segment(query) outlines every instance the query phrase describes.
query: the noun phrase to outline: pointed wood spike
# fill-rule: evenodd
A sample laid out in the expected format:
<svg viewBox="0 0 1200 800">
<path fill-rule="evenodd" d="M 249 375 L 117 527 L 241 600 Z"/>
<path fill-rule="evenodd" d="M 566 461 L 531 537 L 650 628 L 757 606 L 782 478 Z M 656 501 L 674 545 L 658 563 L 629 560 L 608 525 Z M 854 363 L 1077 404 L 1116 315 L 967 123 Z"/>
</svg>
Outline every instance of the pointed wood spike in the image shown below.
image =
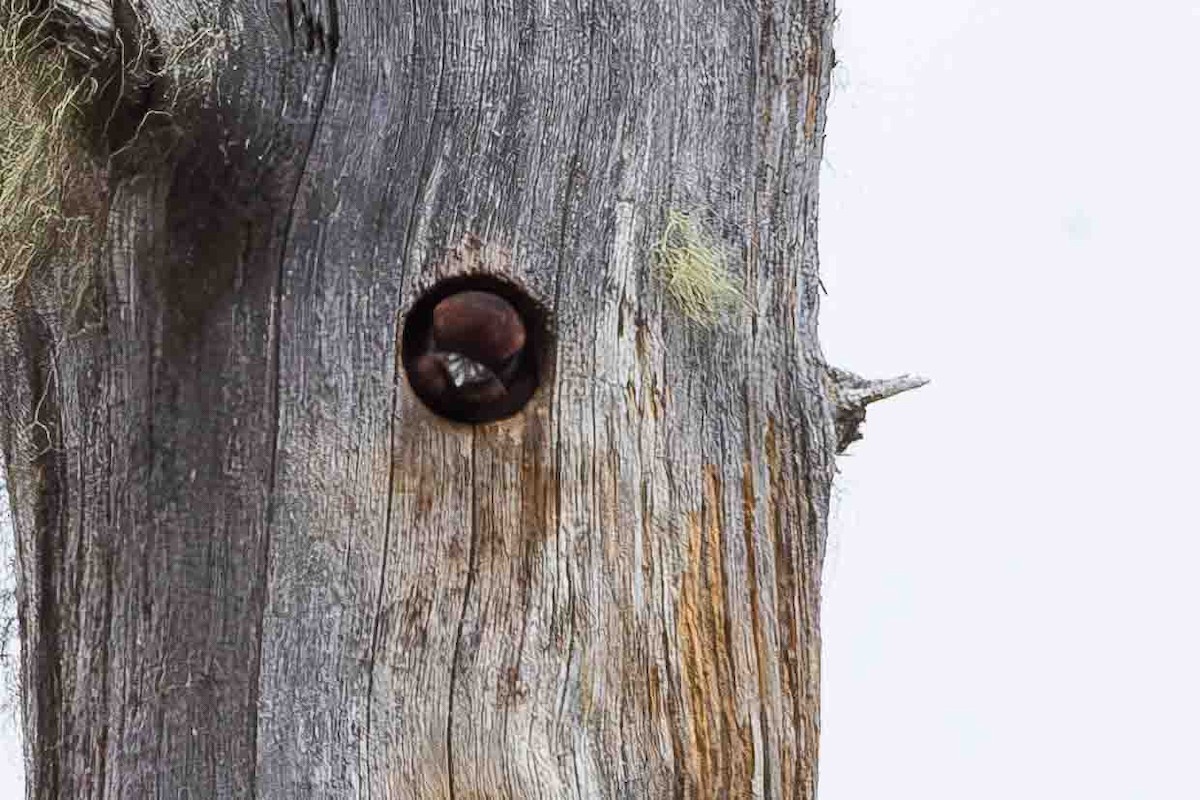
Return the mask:
<svg viewBox="0 0 1200 800">
<path fill-rule="evenodd" d="M 850 444 L 862 438 L 860 427 L 865 420 L 865 410 L 868 405 L 926 385 L 930 381 L 922 376 L 905 375 L 884 379 L 868 379 L 847 370 L 829 366 L 826 370 L 831 380 L 831 394 L 836 406 L 836 422 L 838 437 L 838 454 L 844 453 Z"/>
<path fill-rule="evenodd" d="M 906 375 L 883 379 L 869 379 L 839 368 L 829 367 L 828 371 L 832 379 L 835 398 L 839 408 L 863 408 L 870 404 L 924 386 L 930 381 L 922 376 Z"/>
</svg>

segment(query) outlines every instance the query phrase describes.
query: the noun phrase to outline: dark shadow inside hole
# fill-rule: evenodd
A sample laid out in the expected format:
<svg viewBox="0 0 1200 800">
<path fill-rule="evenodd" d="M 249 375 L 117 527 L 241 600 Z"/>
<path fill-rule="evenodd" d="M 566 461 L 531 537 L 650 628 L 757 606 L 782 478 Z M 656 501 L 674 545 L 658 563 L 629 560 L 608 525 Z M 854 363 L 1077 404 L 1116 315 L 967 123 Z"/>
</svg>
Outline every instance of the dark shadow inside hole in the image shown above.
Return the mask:
<svg viewBox="0 0 1200 800">
<path fill-rule="evenodd" d="M 419 399 L 431 410 L 443 418 L 462 423 L 483 423 L 504 419 L 521 411 L 535 393 L 542 378 L 549 340 L 548 316 L 544 308 L 519 287 L 496 276 L 473 274 L 444 279 L 429 289 L 413 304 L 405 319 L 402 336 L 402 363 L 409 384 Z M 431 352 L 443 361 L 446 354 L 433 336 L 434 311 L 443 300 L 466 292 L 483 292 L 499 297 L 510 305 L 525 327 L 525 344 L 502 371 L 496 371 L 502 376 L 491 391 L 471 391 L 471 384 L 459 388 L 443 379 L 431 381 L 427 369 Z"/>
</svg>

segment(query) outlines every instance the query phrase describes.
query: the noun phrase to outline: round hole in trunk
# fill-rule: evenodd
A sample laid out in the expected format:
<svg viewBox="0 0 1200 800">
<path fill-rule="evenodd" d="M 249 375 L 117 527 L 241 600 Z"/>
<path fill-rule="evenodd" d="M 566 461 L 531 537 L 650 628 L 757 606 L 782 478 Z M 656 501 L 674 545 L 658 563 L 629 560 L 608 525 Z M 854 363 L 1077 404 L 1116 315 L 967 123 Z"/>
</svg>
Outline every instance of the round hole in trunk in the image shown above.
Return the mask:
<svg viewBox="0 0 1200 800">
<path fill-rule="evenodd" d="M 513 283 L 491 275 L 470 274 L 443 279 L 422 294 L 408 310 L 402 332 L 402 364 L 413 393 L 435 414 L 451 421 L 474 424 L 504 419 L 520 412 L 535 394 L 543 375 L 549 339 L 546 310 L 527 293 Z"/>
</svg>

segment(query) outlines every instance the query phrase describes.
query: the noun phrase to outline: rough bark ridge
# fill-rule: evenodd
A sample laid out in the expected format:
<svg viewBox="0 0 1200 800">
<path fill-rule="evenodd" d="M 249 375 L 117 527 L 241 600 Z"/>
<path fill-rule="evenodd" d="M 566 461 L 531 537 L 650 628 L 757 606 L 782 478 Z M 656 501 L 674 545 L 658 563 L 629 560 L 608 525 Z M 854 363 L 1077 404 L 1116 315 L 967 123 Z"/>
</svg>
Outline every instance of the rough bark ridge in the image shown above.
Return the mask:
<svg viewBox="0 0 1200 800">
<path fill-rule="evenodd" d="M 16 299 L 3 338 L 4 436 L 18 533 L 31 789 L 33 798 L 814 797 L 816 781 L 820 573 L 840 420 L 878 396 L 840 391 L 817 346 L 817 181 L 832 56 L 830 1 L 631 0 L 150 2 L 116 5 L 115 19 L 134 10 L 162 37 L 198 22 L 218 25 L 231 39 L 213 102 L 169 159 L 112 169 L 99 277 L 104 299 L 102 322 L 78 333 L 34 287 Z M 437 278 L 480 269 L 517 281 L 553 315 L 552 369 L 530 407 L 506 423 L 472 427 L 439 422 L 413 396 L 398 365 L 403 313 Z M 690 325 L 666 300 L 650 255 L 669 209 L 692 212 L 727 250 L 746 303 L 713 330 Z M 89 30 L 104 39 L 104 4 L 87 0 Z"/>
</svg>

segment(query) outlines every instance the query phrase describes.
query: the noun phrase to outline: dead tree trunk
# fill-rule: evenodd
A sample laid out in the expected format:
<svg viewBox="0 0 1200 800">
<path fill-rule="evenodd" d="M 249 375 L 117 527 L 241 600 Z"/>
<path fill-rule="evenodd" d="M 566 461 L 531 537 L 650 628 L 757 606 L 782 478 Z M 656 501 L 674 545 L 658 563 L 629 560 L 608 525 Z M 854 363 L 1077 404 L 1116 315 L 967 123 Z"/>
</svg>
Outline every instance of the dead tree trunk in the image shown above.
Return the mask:
<svg viewBox="0 0 1200 800">
<path fill-rule="evenodd" d="M 89 164 L 60 193 L 89 219 L 85 280 L 63 291 L 64 247 L 33 261 L 6 290 L 2 348 L 3 437 L 17 532 L 30 792 L 33 798 L 813 798 L 816 784 L 820 576 L 835 452 L 852 438 L 863 404 L 894 389 L 827 368 L 817 342 L 817 186 L 831 61 L 832 2 L 368 0 L 73 1 L 52 8 L 53 44 L 108 78 L 91 86 Z M 404 331 L 424 295 L 472 283 L 508 294 L 529 327 L 527 367 L 538 385 L 529 402 L 503 421 L 472 424 L 441 419 L 415 391 L 406 371 L 425 334 Z"/>
</svg>

